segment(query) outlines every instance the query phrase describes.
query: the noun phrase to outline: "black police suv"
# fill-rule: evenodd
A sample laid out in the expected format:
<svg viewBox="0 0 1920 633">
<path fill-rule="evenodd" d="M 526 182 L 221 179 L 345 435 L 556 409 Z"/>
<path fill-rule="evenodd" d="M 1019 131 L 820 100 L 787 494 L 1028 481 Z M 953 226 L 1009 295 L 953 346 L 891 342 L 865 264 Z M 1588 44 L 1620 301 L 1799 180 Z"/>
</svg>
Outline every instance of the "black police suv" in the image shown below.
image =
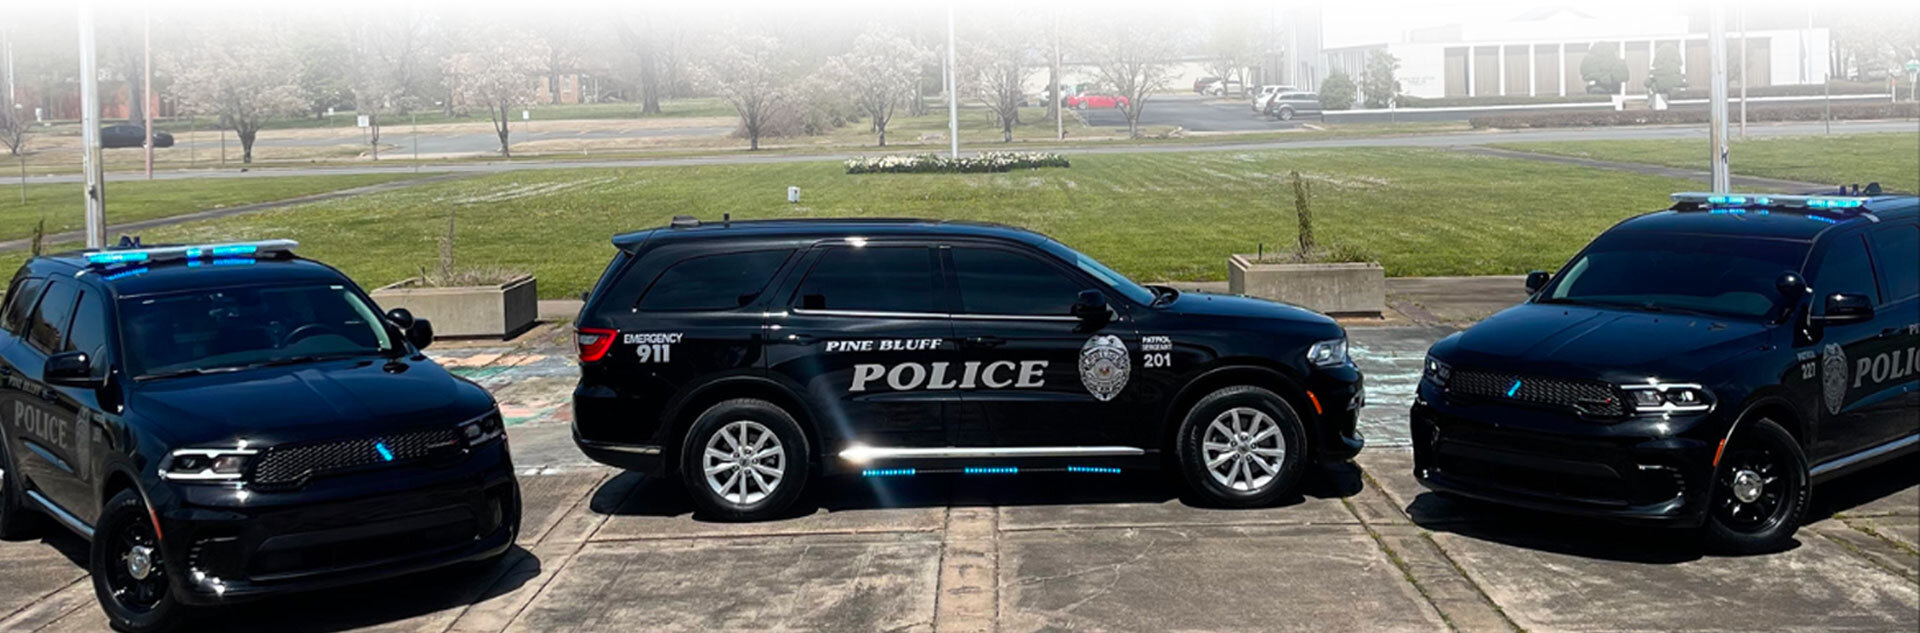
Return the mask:
<svg viewBox="0 0 1920 633">
<path fill-rule="evenodd" d="M 1703 527 L 1709 545 L 1725 551 L 1751 553 L 1787 544 L 1808 504 L 1813 482 L 1913 450 L 1920 442 L 1920 229 L 1913 196 L 1796 196 L 1675 194 L 1673 208 L 1628 219 L 1600 235 L 1556 274 L 1529 274 L 1530 299 L 1433 345 L 1411 414 L 1416 477 L 1434 491 L 1537 509 L 1658 524 Z"/>
<path fill-rule="evenodd" d="M 1361 448 L 1354 412 L 1363 402 L 1360 373 L 1347 357 L 1345 331 L 1329 317 L 1276 302 L 1139 285 L 1054 240 L 1008 226 L 915 220 L 840 220 L 701 223 L 686 217 L 667 227 L 616 235 L 617 253 L 589 295 L 576 324 L 582 373 L 575 397 L 575 442 L 600 462 L 653 474 L 677 473 L 699 508 L 716 517 L 740 520 L 770 517 L 788 507 L 817 473 L 851 473 L 876 478 L 938 473 L 998 476 L 1039 470 L 1100 475 L 1133 468 L 1177 467 L 1198 494 L 1223 505 L 1268 503 L 1292 490 L 1308 460 L 1348 460 Z"/>
<path fill-rule="evenodd" d="M 520 501 L 499 414 L 489 394 L 420 354 L 432 338 L 431 325 L 397 309 L 383 316 L 357 285 L 332 267 L 291 255 L 292 241 L 80 251 L 33 258 L 13 278 L 0 314 L 0 537 L 20 537 L 42 513 L 91 541 L 90 569 L 97 596 L 114 627 L 130 631 L 162 630 L 178 622 L 185 609 L 272 593 L 325 587 L 504 555 L 518 531 Z"/>
</svg>

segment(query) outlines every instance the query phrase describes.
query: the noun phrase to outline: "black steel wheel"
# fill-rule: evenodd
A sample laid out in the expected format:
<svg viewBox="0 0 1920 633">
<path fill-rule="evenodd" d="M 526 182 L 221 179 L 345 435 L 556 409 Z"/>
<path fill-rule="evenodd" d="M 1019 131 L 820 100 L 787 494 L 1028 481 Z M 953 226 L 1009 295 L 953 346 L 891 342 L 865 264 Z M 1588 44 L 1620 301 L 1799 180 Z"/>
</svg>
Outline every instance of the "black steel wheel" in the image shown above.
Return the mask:
<svg viewBox="0 0 1920 633">
<path fill-rule="evenodd" d="M 1709 546 L 1730 553 L 1754 553 L 1780 550 L 1789 545 L 1807 507 L 1810 489 L 1806 461 L 1796 439 L 1772 420 L 1758 419 L 1748 423 L 1729 439 L 1716 468 L 1708 510 L 1707 527 Z"/>
<path fill-rule="evenodd" d="M 131 633 L 154 633 L 171 630 L 178 622 L 183 610 L 172 594 L 168 583 L 169 565 L 150 514 L 136 491 L 124 490 L 106 504 L 93 537 L 90 568 L 97 597 L 113 628 Z"/>
</svg>

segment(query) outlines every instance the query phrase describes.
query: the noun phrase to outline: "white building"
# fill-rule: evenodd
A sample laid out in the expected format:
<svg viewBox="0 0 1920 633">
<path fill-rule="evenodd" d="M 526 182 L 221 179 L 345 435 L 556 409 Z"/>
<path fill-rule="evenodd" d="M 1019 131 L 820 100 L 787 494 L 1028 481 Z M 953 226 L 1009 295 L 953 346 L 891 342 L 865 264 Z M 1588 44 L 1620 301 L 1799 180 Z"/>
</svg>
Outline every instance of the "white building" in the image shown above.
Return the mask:
<svg viewBox="0 0 1920 633">
<path fill-rule="evenodd" d="M 1688 86 L 1706 88 L 1710 71 L 1706 30 L 1690 28 L 1690 19 L 1683 15 L 1644 15 L 1631 18 L 1597 18 L 1569 8 L 1547 8 L 1524 13 L 1509 21 L 1443 26 L 1410 31 L 1396 41 L 1325 49 L 1327 67 L 1344 71 L 1359 81 L 1368 52 L 1382 49 L 1400 60 L 1397 76 L 1405 95 L 1426 98 L 1490 96 L 1582 95 L 1588 91 L 1579 69 L 1587 52 L 1594 46 L 1607 46 L 1624 59 L 1630 75 L 1620 88 L 1623 94 L 1644 93 L 1655 50 L 1670 44 L 1679 52 Z M 1746 31 L 1746 75 L 1749 87 L 1824 82 L 1828 72 L 1829 30 L 1807 27 Z M 1728 78 L 1736 83 L 1741 79 L 1740 62 L 1742 43 L 1734 18 L 1728 17 Z"/>
</svg>

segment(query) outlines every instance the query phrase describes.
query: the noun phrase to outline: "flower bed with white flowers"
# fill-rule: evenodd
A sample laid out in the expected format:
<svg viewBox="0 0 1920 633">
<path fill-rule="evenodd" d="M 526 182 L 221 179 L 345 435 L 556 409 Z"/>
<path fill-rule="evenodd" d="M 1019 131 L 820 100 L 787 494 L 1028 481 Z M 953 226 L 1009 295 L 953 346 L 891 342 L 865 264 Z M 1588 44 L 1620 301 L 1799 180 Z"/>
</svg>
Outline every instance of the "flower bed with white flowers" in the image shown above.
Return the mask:
<svg viewBox="0 0 1920 633">
<path fill-rule="evenodd" d="M 980 173 L 1007 172 L 1017 169 L 1030 169 L 1050 167 L 1069 168 L 1069 161 L 1059 154 L 1038 152 L 987 152 L 979 155 L 952 158 L 931 154 L 899 155 L 851 158 L 846 161 L 846 174 L 891 173 Z"/>
</svg>

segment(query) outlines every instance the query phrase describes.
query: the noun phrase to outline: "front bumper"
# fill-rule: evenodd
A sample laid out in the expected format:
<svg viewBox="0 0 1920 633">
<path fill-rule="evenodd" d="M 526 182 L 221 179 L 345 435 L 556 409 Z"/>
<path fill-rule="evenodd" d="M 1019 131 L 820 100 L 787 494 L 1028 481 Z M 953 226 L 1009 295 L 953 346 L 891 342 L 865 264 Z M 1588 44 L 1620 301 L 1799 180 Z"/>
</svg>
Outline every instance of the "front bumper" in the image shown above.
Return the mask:
<svg viewBox="0 0 1920 633">
<path fill-rule="evenodd" d="M 1317 423 L 1314 427 L 1315 462 L 1334 463 L 1352 460 L 1364 448 L 1365 442 L 1357 427 L 1358 412 L 1366 403 L 1364 379 L 1357 368 L 1349 367 L 1318 371 L 1309 377 L 1307 387 Z"/>
<path fill-rule="evenodd" d="M 1410 411 L 1415 477 L 1429 489 L 1506 505 L 1564 514 L 1655 524 L 1696 527 L 1704 520 L 1710 488 L 1715 441 L 1703 439 L 1708 434 L 1703 420 L 1668 420 L 1638 419 L 1607 423 L 1529 410 L 1490 406 L 1449 409 L 1421 400 Z"/>
<path fill-rule="evenodd" d="M 521 499 L 505 440 L 481 448 L 453 464 L 418 464 L 319 479 L 291 492 L 260 492 L 239 488 L 197 485 L 174 485 L 157 511 L 167 560 L 180 562 L 167 567 L 175 596 L 185 604 L 213 605 L 263 596 L 349 585 L 498 556 L 511 548 L 519 532 Z"/>
</svg>

